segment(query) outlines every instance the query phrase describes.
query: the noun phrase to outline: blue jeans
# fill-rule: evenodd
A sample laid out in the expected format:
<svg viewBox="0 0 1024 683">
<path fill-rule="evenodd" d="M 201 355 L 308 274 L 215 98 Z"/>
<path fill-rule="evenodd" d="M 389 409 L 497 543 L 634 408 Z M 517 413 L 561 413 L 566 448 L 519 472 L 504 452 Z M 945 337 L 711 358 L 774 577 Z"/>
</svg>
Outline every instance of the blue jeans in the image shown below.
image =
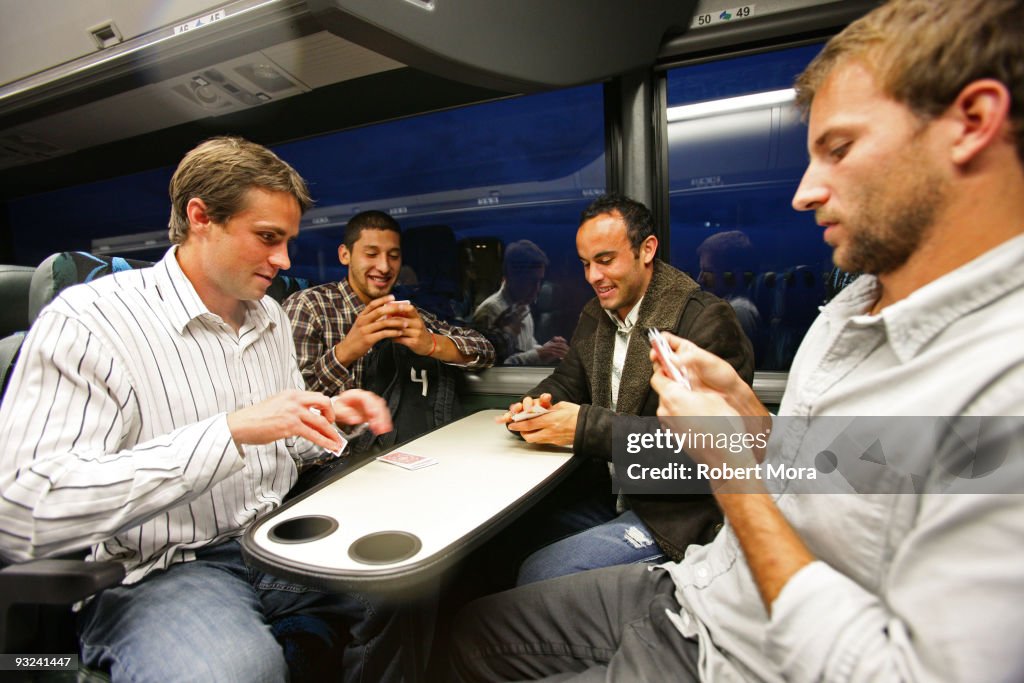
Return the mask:
<svg viewBox="0 0 1024 683">
<path fill-rule="evenodd" d="M 656 544 L 649 529 L 633 511 L 626 511 L 616 518 L 550 544 L 533 553 L 521 565 L 516 582 L 519 586 L 587 570 L 625 564 L 663 562 L 669 559 Z"/>
<path fill-rule="evenodd" d="M 246 567 L 236 540 L 198 551 L 196 559 L 150 575 L 138 583 L 104 590 L 85 606 L 78 620 L 83 665 L 109 670 L 114 681 L 213 681 L 224 682 L 288 681 L 290 661 L 275 634 L 287 643 L 298 631 L 305 631 L 305 643 L 336 661 L 330 662 L 331 680 L 358 681 L 398 680 L 401 675 L 401 630 L 395 612 L 366 595 L 323 593 Z M 337 624 L 349 633 L 336 633 Z M 305 676 L 292 671 L 293 679 Z"/>
</svg>

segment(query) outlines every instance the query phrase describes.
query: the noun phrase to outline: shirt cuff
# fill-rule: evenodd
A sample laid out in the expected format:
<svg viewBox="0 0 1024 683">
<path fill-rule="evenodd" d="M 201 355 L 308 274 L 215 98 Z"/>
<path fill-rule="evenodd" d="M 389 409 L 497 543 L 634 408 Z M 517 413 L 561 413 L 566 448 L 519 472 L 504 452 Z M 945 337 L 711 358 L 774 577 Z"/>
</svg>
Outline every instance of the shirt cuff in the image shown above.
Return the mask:
<svg viewBox="0 0 1024 683">
<path fill-rule="evenodd" d="M 352 372 L 338 360 L 332 347 L 315 362 L 314 369 L 316 384 L 310 388 L 318 389 L 323 393 L 330 396 L 336 395 L 352 387 Z"/>
<path fill-rule="evenodd" d="M 847 681 L 858 661 L 874 648 L 877 653 L 885 648 L 883 630 L 886 619 L 879 599 L 822 561 L 815 561 L 802 568 L 791 577 L 771 606 L 771 616 L 765 636 L 764 647 L 766 656 L 777 665 L 786 681 Z"/>
<path fill-rule="evenodd" d="M 454 362 L 444 361 L 449 365 L 460 367 L 472 367 L 476 365 L 480 362 L 480 354 L 463 339 L 460 337 L 447 335 L 436 332 L 433 333 L 439 336 L 446 337 L 452 341 L 458 351 L 464 356 L 472 356 L 472 360 L 467 362 Z"/>
</svg>

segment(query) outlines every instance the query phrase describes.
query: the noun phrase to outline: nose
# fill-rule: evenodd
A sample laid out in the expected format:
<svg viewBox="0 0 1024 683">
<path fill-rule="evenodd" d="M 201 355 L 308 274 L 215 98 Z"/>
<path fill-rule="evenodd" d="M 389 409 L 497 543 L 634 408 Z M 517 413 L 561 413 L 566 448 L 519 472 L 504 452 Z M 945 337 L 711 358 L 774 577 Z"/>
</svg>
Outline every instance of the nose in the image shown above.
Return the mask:
<svg viewBox="0 0 1024 683">
<path fill-rule="evenodd" d="M 796 191 L 792 200 L 792 207 L 797 211 L 807 211 L 814 210 L 825 204 L 830 196 L 830 190 L 823 181 L 813 163 L 807 168 Z"/>
<path fill-rule="evenodd" d="M 269 261 L 277 270 L 288 270 L 290 267 L 290 259 L 288 253 L 288 248 L 287 243 L 281 243 L 275 247 L 270 256 Z"/>
<path fill-rule="evenodd" d="M 603 273 L 597 265 L 592 263 L 586 270 L 585 275 L 586 279 L 589 284 L 594 285 L 603 280 Z"/>
</svg>

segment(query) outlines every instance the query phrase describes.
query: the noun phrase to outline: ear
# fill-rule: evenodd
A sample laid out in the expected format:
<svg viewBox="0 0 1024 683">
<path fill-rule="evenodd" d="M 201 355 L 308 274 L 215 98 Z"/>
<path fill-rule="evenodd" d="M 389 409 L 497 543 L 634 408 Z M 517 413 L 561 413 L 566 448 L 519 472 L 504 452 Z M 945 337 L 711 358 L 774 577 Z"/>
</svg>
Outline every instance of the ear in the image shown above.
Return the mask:
<svg viewBox="0 0 1024 683">
<path fill-rule="evenodd" d="M 207 208 L 204 201 L 198 198 L 191 198 L 186 207 L 186 215 L 188 219 L 190 228 L 190 233 L 208 231 L 213 222 L 207 212 Z"/>
<path fill-rule="evenodd" d="M 347 266 L 350 264 L 351 259 L 351 255 L 346 245 L 341 243 L 338 248 L 338 257 L 341 264 Z"/>
<path fill-rule="evenodd" d="M 640 254 L 642 261 L 645 266 L 650 264 L 653 260 L 657 251 L 658 241 L 657 236 L 651 235 L 645 239 L 641 246 Z"/>
<path fill-rule="evenodd" d="M 952 116 L 959 126 L 959 133 L 955 139 L 952 149 L 952 160 L 959 165 L 967 164 L 986 148 L 1009 135 L 1009 114 L 1011 98 L 1007 88 L 1003 83 L 994 79 L 979 79 L 964 87 L 947 113 Z"/>
</svg>

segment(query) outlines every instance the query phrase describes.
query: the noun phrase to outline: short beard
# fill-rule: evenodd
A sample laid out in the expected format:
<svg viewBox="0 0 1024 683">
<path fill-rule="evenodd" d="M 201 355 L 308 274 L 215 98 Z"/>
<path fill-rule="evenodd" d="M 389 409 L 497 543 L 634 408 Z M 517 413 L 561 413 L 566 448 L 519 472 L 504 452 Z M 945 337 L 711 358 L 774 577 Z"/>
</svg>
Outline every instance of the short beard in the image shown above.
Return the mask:
<svg viewBox="0 0 1024 683">
<path fill-rule="evenodd" d="M 877 275 L 890 273 L 902 267 L 917 250 L 927 236 L 946 201 L 948 181 L 933 171 L 920 176 L 921 167 L 904 173 L 917 173 L 917 180 L 901 195 L 886 201 L 876 185 L 864 194 L 862 205 L 864 209 L 858 222 L 863 227 L 852 232 L 842 258 L 836 251 L 834 258 L 836 265 L 846 271 Z"/>
</svg>

